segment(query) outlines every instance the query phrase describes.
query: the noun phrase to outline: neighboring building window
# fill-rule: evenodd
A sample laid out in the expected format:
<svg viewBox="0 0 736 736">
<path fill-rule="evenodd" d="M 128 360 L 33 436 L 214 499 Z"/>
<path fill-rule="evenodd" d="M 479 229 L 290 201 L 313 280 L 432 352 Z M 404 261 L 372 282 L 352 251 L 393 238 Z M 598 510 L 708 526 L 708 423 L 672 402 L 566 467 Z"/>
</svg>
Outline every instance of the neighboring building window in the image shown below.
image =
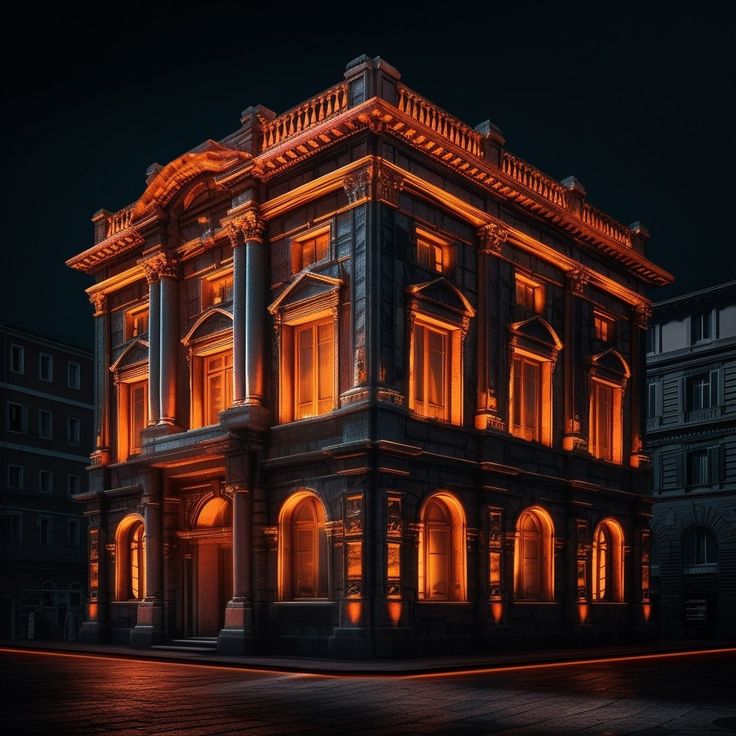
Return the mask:
<svg viewBox="0 0 736 736">
<path fill-rule="evenodd" d="M 466 599 L 465 520 L 462 508 L 457 500 L 448 494 L 442 493 L 431 497 L 422 510 L 421 516 L 419 576 L 419 598 L 424 600 L 447 601 L 461 601 Z"/>
<path fill-rule="evenodd" d="M 49 439 L 53 437 L 52 426 L 53 423 L 52 418 L 52 413 L 47 410 L 39 410 L 39 436 L 42 438 Z"/>
<path fill-rule="evenodd" d="M 205 388 L 204 392 L 205 402 L 205 424 L 212 425 L 219 423 L 219 414 L 232 405 L 233 367 L 233 355 L 232 350 L 204 357 L 204 374 Z"/>
<path fill-rule="evenodd" d="M 515 300 L 516 304 L 531 312 L 540 314 L 544 311 L 545 298 L 544 287 L 541 283 L 521 274 L 517 273 L 515 277 Z"/>
<path fill-rule="evenodd" d="M 646 354 L 655 354 L 660 351 L 659 338 L 660 335 L 659 330 L 659 325 L 653 324 L 648 327 L 646 333 Z"/>
<path fill-rule="evenodd" d="M 296 238 L 292 240 L 292 272 L 297 273 L 311 265 L 315 264 L 328 258 L 330 247 L 330 229 L 326 228 L 317 232 L 313 232 L 305 236 Z"/>
<path fill-rule="evenodd" d="M 128 425 L 128 449 L 129 455 L 139 454 L 142 448 L 142 433 L 147 425 L 148 419 L 148 380 L 143 380 L 129 384 L 128 389 L 129 404 Z"/>
<path fill-rule="evenodd" d="M 12 402 L 7 402 L 7 422 L 8 430 L 14 432 L 21 432 L 25 430 L 25 409 L 22 405 Z"/>
<path fill-rule="evenodd" d="M 140 517 L 131 515 L 123 519 L 118 526 L 116 533 L 116 552 L 115 557 L 116 579 L 116 600 L 142 600 L 145 594 L 145 549 L 146 545 L 144 524 Z"/>
<path fill-rule="evenodd" d="M 417 229 L 416 234 L 416 260 L 419 265 L 426 269 L 440 273 L 448 273 L 451 265 L 451 247 L 447 241 L 421 229 Z"/>
<path fill-rule="evenodd" d="M 202 279 L 203 297 L 203 305 L 205 308 L 222 304 L 227 302 L 231 302 L 233 298 L 233 272 L 230 270 L 226 272 L 220 272 L 211 276 Z"/>
<path fill-rule="evenodd" d="M 24 485 L 24 470 L 22 466 L 16 465 L 8 465 L 8 487 L 14 489 L 23 489 Z"/>
<path fill-rule="evenodd" d="M 79 389 L 81 384 L 80 377 L 80 363 L 69 361 L 67 365 L 67 387 L 74 389 Z"/>
<path fill-rule="evenodd" d="M 542 508 L 535 507 L 524 510 L 518 518 L 516 527 L 514 571 L 515 571 L 514 590 L 515 599 L 519 601 L 554 601 L 554 575 L 553 570 L 554 558 L 554 530 L 551 518 Z"/>
<path fill-rule="evenodd" d="M 1 525 L 0 530 L 1 537 L 0 538 L 3 542 L 10 544 L 20 544 L 22 541 L 22 512 L 11 512 L 5 511 L 0 516 L 0 521 Z"/>
<path fill-rule="evenodd" d="M 314 494 L 302 492 L 294 495 L 285 505 L 280 515 L 279 586 L 281 600 L 308 599 L 323 599 L 328 597 L 327 576 L 328 561 L 324 506 Z"/>
<path fill-rule="evenodd" d="M 53 476 L 52 472 L 45 470 L 39 470 L 39 489 L 41 493 L 49 494 L 53 492 Z"/>
<path fill-rule="evenodd" d="M 449 331 L 417 322 L 414 331 L 414 346 L 413 387 L 414 410 L 420 415 L 449 422 L 450 412 L 451 336 Z"/>
<path fill-rule="evenodd" d="M 686 382 L 686 407 L 688 411 L 694 411 L 711 408 L 718 405 L 718 371 L 710 371 L 687 377 Z"/>
<path fill-rule="evenodd" d="M 590 429 L 590 452 L 596 458 L 610 462 L 621 462 L 622 439 L 621 434 L 622 429 L 621 410 L 621 387 L 605 383 L 594 379 L 591 383 Z"/>
<path fill-rule="evenodd" d="M 513 387 L 511 429 L 512 434 L 527 440 L 540 441 L 542 428 L 542 363 L 523 356 L 516 356 L 513 361 L 512 373 L 513 377 L 512 382 Z"/>
<path fill-rule="evenodd" d="M 46 353 L 39 353 L 39 378 L 44 381 L 50 382 L 53 381 L 53 356 Z"/>
<path fill-rule="evenodd" d="M 592 552 L 593 578 L 593 601 L 621 602 L 624 600 L 623 561 L 623 532 L 619 524 L 612 519 L 606 519 L 599 524 L 594 532 Z"/>
<path fill-rule="evenodd" d="M 77 495 L 80 491 L 80 477 L 76 475 L 71 475 L 71 474 L 67 476 L 67 491 L 69 496 Z"/>
<path fill-rule="evenodd" d="M 647 389 L 647 418 L 651 419 L 658 416 L 657 401 L 657 383 L 654 381 L 649 381 Z"/>
<path fill-rule="evenodd" d="M 294 379 L 294 418 L 298 419 L 325 414 L 335 407 L 335 345 L 334 322 L 331 318 L 296 326 L 294 330 L 296 365 Z"/>
<path fill-rule="evenodd" d="M 80 541 L 80 525 L 78 520 L 74 519 L 67 519 L 65 534 L 65 539 L 67 546 L 74 547 L 79 547 Z"/>
<path fill-rule="evenodd" d="M 80 440 L 80 420 L 76 417 L 68 417 L 67 424 L 67 438 L 69 443 L 74 444 L 79 444 Z"/>
<path fill-rule="evenodd" d="M 10 371 L 14 373 L 23 374 L 24 372 L 24 347 L 16 344 L 10 344 Z"/>
<path fill-rule="evenodd" d="M 611 317 L 600 312 L 594 310 L 594 335 L 596 339 L 606 343 L 613 342 L 615 339 L 615 320 Z"/>
<path fill-rule="evenodd" d="M 683 565 L 690 568 L 708 565 L 717 565 L 718 561 L 718 546 L 716 536 L 710 529 L 703 527 L 692 527 L 685 531 L 683 536 L 682 547 Z"/>
<path fill-rule="evenodd" d="M 148 332 L 149 312 L 148 306 L 132 308 L 125 312 L 125 339 L 128 340 L 138 337 Z"/>
<path fill-rule="evenodd" d="M 711 475 L 710 471 L 709 454 L 707 449 L 688 452 L 687 457 L 687 477 L 689 486 L 698 486 L 707 485 L 710 481 Z"/>
<path fill-rule="evenodd" d="M 712 312 L 709 310 L 691 315 L 692 337 L 692 344 L 704 341 L 710 340 L 712 336 Z"/>
<path fill-rule="evenodd" d="M 49 546 L 53 544 L 53 527 L 52 518 L 47 515 L 39 515 L 37 519 L 38 531 L 38 542 L 40 546 Z"/>
</svg>

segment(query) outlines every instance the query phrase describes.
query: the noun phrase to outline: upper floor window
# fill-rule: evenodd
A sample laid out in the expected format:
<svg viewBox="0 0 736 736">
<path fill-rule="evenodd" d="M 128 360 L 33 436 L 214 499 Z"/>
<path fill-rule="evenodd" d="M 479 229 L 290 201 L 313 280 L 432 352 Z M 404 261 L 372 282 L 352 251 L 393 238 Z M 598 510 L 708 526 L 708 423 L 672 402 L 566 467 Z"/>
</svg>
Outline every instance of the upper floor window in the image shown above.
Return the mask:
<svg viewBox="0 0 736 736">
<path fill-rule="evenodd" d="M 67 476 L 67 492 L 69 496 L 77 495 L 80 491 L 80 477 L 76 475 L 71 474 Z"/>
<path fill-rule="evenodd" d="M 233 272 L 230 270 L 226 272 L 219 272 L 211 276 L 202 278 L 202 299 L 203 307 L 205 308 L 232 301 L 233 297 Z"/>
<path fill-rule="evenodd" d="M 627 363 L 618 351 L 611 348 L 592 357 L 590 365 L 590 377 L 589 434 L 588 441 L 590 453 L 596 458 L 610 462 L 621 463 L 623 455 L 623 397 L 631 372 Z"/>
<path fill-rule="evenodd" d="M 539 314 L 543 313 L 545 302 L 545 293 L 543 284 L 524 275 L 517 273 L 515 277 L 515 303 L 531 312 L 535 312 Z"/>
<path fill-rule="evenodd" d="M 447 241 L 427 231 L 417 228 L 416 233 L 416 260 L 418 264 L 424 268 L 440 273 L 448 273 L 451 265 L 451 246 Z"/>
<path fill-rule="evenodd" d="M 39 353 L 39 378 L 44 381 L 49 382 L 53 381 L 53 356 L 46 353 Z"/>
<path fill-rule="evenodd" d="M 53 542 L 53 526 L 52 517 L 49 515 L 43 515 L 39 514 L 37 519 L 38 541 L 39 545 L 44 546 L 50 546 Z"/>
<path fill-rule="evenodd" d="M 22 542 L 23 520 L 22 512 L 13 512 L 5 510 L 0 515 L 0 540 L 9 544 L 18 544 Z"/>
<path fill-rule="evenodd" d="M 687 455 L 687 478 L 689 486 L 696 486 L 707 485 L 710 481 L 709 455 L 707 449 L 690 451 Z"/>
<path fill-rule="evenodd" d="M 542 362 L 520 355 L 513 360 L 512 373 L 512 397 L 511 428 L 512 434 L 533 441 L 540 441 L 542 433 Z"/>
<path fill-rule="evenodd" d="M 70 361 L 67 364 L 67 385 L 69 388 L 78 389 L 80 388 L 80 364 L 76 362 Z"/>
<path fill-rule="evenodd" d="M 23 374 L 24 372 L 24 350 L 23 346 L 11 343 L 10 348 L 10 371 L 14 373 Z"/>
<path fill-rule="evenodd" d="M 45 470 L 39 470 L 39 491 L 42 493 L 53 493 L 53 473 L 49 471 Z"/>
<path fill-rule="evenodd" d="M 319 262 L 328 258 L 330 249 L 330 228 L 328 227 L 293 239 L 292 242 L 292 272 L 297 273 L 311 265 Z"/>
<path fill-rule="evenodd" d="M 136 307 L 125 312 L 125 339 L 128 340 L 138 337 L 148 332 L 149 312 L 148 305 L 141 307 Z"/>
<path fill-rule="evenodd" d="M 52 413 L 47 410 L 39 410 L 39 437 L 48 439 L 52 438 Z"/>
<path fill-rule="evenodd" d="M 296 366 L 294 378 L 294 417 L 299 419 L 322 414 L 333 410 L 335 402 L 335 340 L 333 320 L 329 318 L 296 326 L 294 330 Z"/>
<path fill-rule="evenodd" d="M 7 426 L 9 431 L 16 432 L 21 432 L 26 431 L 26 418 L 27 412 L 26 408 L 19 404 L 12 402 L 7 402 Z"/>
<path fill-rule="evenodd" d="M 67 424 L 67 439 L 70 444 L 79 444 L 80 440 L 80 420 L 76 417 L 68 417 Z"/>
<path fill-rule="evenodd" d="M 647 328 L 646 335 L 646 354 L 654 354 L 660 352 L 661 347 L 660 344 L 660 327 L 656 324 L 652 324 Z"/>
<path fill-rule="evenodd" d="M 708 310 L 691 315 L 692 341 L 693 344 L 712 339 L 712 310 Z"/>
<path fill-rule="evenodd" d="M 127 387 L 128 391 L 128 454 L 131 455 L 140 453 L 142 448 L 142 433 L 148 422 L 148 380 L 140 380 L 129 384 Z"/>
<path fill-rule="evenodd" d="M 22 489 L 24 486 L 24 470 L 23 466 L 15 465 L 8 465 L 8 487 L 14 489 Z"/>
<path fill-rule="evenodd" d="M 682 543 L 682 554 L 684 567 L 692 567 L 710 565 L 717 565 L 718 561 L 718 546 L 716 536 L 711 530 L 704 527 L 692 527 L 684 532 Z"/>
<path fill-rule="evenodd" d="M 418 321 L 415 326 L 414 335 L 414 356 L 413 385 L 414 410 L 423 416 L 448 421 L 450 414 L 450 386 L 449 382 L 450 368 L 450 332 Z"/>
<path fill-rule="evenodd" d="M 718 371 L 714 370 L 690 376 L 686 378 L 686 411 L 692 411 L 706 409 L 718 406 Z"/>
<path fill-rule="evenodd" d="M 204 374 L 205 388 L 204 392 L 205 402 L 205 424 L 212 425 L 219 423 L 219 414 L 232 405 L 233 369 L 233 354 L 231 350 L 204 357 Z"/>
<path fill-rule="evenodd" d="M 599 311 L 594 311 L 594 335 L 596 339 L 606 343 L 613 342 L 615 339 L 615 328 L 616 324 L 613 318 Z"/>
</svg>

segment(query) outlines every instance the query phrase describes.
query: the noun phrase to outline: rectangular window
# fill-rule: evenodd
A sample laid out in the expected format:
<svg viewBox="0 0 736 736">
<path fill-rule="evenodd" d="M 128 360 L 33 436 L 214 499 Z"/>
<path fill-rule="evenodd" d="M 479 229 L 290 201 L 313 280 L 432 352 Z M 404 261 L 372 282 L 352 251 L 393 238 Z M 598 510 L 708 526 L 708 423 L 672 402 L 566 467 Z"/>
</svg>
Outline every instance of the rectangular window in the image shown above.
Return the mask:
<svg viewBox="0 0 736 736">
<path fill-rule="evenodd" d="M 39 515 L 37 520 L 38 528 L 38 543 L 42 546 L 50 546 L 53 542 L 53 531 L 52 518 L 47 515 Z"/>
<path fill-rule="evenodd" d="M 80 422 L 79 418 L 73 417 L 68 417 L 67 424 L 67 441 L 72 444 L 79 444 L 80 440 Z"/>
<path fill-rule="evenodd" d="M 14 373 L 23 374 L 24 372 L 24 349 L 22 346 L 15 344 L 10 344 L 10 371 Z"/>
<path fill-rule="evenodd" d="M 711 408 L 718 405 L 718 376 L 717 371 L 711 371 L 691 376 L 686 379 L 686 384 L 687 394 L 686 398 L 688 411 L 694 411 Z"/>
<path fill-rule="evenodd" d="M 131 455 L 140 453 L 142 446 L 142 432 L 147 425 L 148 397 L 148 380 L 144 380 L 129 384 L 129 454 Z"/>
<path fill-rule="evenodd" d="M 654 354 L 658 352 L 658 340 L 657 342 L 658 332 L 657 333 L 658 325 L 652 325 L 647 328 L 646 335 L 646 354 Z"/>
<path fill-rule="evenodd" d="M 711 324 L 711 311 L 710 310 L 694 314 L 691 316 L 692 333 L 692 342 L 693 344 L 711 339 L 712 335 Z"/>
<path fill-rule="evenodd" d="M 24 485 L 24 470 L 22 466 L 14 465 L 8 465 L 8 487 L 15 489 L 22 489 Z"/>
<path fill-rule="evenodd" d="M 416 259 L 418 264 L 424 268 L 440 273 L 447 273 L 450 269 L 450 246 L 448 242 L 424 230 L 417 229 L 416 234 Z"/>
<path fill-rule="evenodd" d="M 335 353 L 334 338 L 334 325 L 331 319 L 297 326 L 295 332 L 296 373 L 295 378 L 295 418 L 299 419 L 326 413 L 334 408 L 334 390 L 335 372 L 334 357 Z"/>
<path fill-rule="evenodd" d="M 22 513 L 18 512 L 5 512 L 0 517 L 1 526 L 0 528 L 1 538 L 4 543 L 13 544 L 20 544 L 22 541 Z"/>
<path fill-rule="evenodd" d="M 53 435 L 53 431 L 52 427 L 53 423 L 52 418 L 52 413 L 47 410 L 39 410 L 39 435 L 41 438 L 50 439 Z"/>
<path fill-rule="evenodd" d="M 292 270 L 295 274 L 313 264 L 325 260 L 329 254 L 330 238 L 330 230 L 329 228 L 292 241 Z"/>
<path fill-rule="evenodd" d="M 512 413 L 512 434 L 533 441 L 541 441 L 541 364 L 522 356 L 516 356 L 513 361 L 513 390 Z"/>
<path fill-rule="evenodd" d="M 448 421 L 450 413 L 449 388 L 449 344 L 450 336 L 448 332 L 418 322 L 415 327 L 414 338 L 414 407 L 417 412 L 426 417 Z"/>
<path fill-rule="evenodd" d="M 44 470 L 39 470 L 39 490 L 41 493 L 50 494 L 53 492 L 53 475 L 50 471 Z"/>
<path fill-rule="evenodd" d="M 698 486 L 707 485 L 710 481 L 709 455 L 706 449 L 689 452 L 687 458 L 688 486 Z"/>
<path fill-rule="evenodd" d="M 232 387 L 233 355 L 231 351 L 205 357 L 205 418 L 207 426 L 219 423 L 219 413 L 231 406 L 232 402 Z"/>
<path fill-rule="evenodd" d="M 203 304 L 206 308 L 233 301 L 233 274 L 231 270 L 226 273 L 221 273 L 202 279 L 203 293 Z"/>
<path fill-rule="evenodd" d="M 39 353 L 39 378 L 44 381 L 50 382 L 53 381 L 53 356 L 46 353 Z"/>
<path fill-rule="evenodd" d="M 516 304 L 532 312 L 543 313 L 545 300 L 544 291 L 544 286 L 540 283 L 520 274 L 516 274 L 515 281 L 515 300 Z"/>
<path fill-rule="evenodd" d="M 71 474 L 67 476 L 67 492 L 69 496 L 77 495 L 80 491 L 80 477 L 76 475 L 71 475 Z"/>
<path fill-rule="evenodd" d="M 133 308 L 125 312 L 125 339 L 129 340 L 148 333 L 149 311 L 147 304 L 146 306 Z"/>
<path fill-rule="evenodd" d="M 80 541 L 80 524 L 78 520 L 74 519 L 67 519 L 66 528 L 65 539 L 67 546 L 74 547 L 79 547 Z"/>
<path fill-rule="evenodd" d="M 593 394 L 592 399 L 590 437 L 592 454 L 597 458 L 611 462 L 614 460 L 613 434 L 614 430 L 614 387 L 594 381 L 592 387 Z"/>
<path fill-rule="evenodd" d="M 14 432 L 20 432 L 24 431 L 24 417 L 25 411 L 22 405 L 12 402 L 8 402 L 7 407 L 7 422 L 8 430 Z"/>
<path fill-rule="evenodd" d="M 594 334 L 596 339 L 606 343 L 614 342 L 615 338 L 615 320 L 612 318 L 602 313 L 595 311 L 594 314 Z"/>
<path fill-rule="evenodd" d="M 67 387 L 74 389 L 79 389 L 81 381 L 80 380 L 80 364 L 76 362 L 70 361 L 67 364 Z"/>
</svg>

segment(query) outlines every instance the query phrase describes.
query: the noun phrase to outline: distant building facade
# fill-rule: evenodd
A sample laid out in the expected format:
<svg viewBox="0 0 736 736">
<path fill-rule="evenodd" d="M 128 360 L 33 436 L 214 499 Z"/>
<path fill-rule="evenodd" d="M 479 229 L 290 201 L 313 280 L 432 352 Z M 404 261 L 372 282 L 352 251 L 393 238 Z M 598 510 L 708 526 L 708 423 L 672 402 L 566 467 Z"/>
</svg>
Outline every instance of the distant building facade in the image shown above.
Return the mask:
<svg viewBox="0 0 736 736">
<path fill-rule="evenodd" d="M 736 281 L 657 303 L 647 339 L 647 446 L 653 466 L 654 515 L 652 525 L 654 552 L 652 571 L 657 599 L 658 615 L 664 637 L 714 638 L 733 639 L 736 635 Z"/>
<path fill-rule="evenodd" d="M 53 638 L 72 638 L 77 635 L 86 597 L 86 526 L 80 505 L 71 498 L 87 489 L 87 455 L 92 447 L 93 405 L 93 355 L 87 351 L 2 324 L 0 328 L 0 398 L 2 405 L 2 440 L 0 444 L 0 631 L 0 639 Z"/>
<path fill-rule="evenodd" d="M 122 211 L 96 213 L 94 244 L 67 264 L 94 277 L 88 292 L 95 309 L 98 413 L 88 495 L 90 595 L 84 635 L 142 646 L 179 637 L 216 637 L 220 651 L 385 656 L 539 641 L 625 636 L 649 630 L 649 476 L 642 444 L 643 339 L 650 306 L 644 290 L 672 278 L 645 257 L 646 229 L 618 223 L 586 202 L 585 190 L 574 177 L 559 183 L 506 151 L 502 135 L 490 122 L 472 129 L 405 86 L 389 63 L 363 57 L 348 65 L 344 81 L 280 116 L 261 106 L 244 111 L 240 130 L 220 142 L 208 141 L 167 165 L 150 167 L 143 196 Z"/>
</svg>

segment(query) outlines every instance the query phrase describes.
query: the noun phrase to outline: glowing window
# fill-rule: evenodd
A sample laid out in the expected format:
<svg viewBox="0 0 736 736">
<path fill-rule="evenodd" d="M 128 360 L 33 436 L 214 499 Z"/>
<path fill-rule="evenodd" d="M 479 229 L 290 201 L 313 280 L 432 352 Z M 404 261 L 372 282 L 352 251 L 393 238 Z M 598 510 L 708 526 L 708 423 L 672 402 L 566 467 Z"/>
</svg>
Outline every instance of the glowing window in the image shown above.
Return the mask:
<svg viewBox="0 0 736 736">
<path fill-rule="evenodd" d="M 127 340 L 142 336 L 148 332 L 149 313 L 148 306 L 143 307 L 139 307 L 129 310 L 125 314 L 125 339 Z"/>
<path fill-rule="evenodd" d="M 520 516 L 517 522 L 515 545 L 515 599 L 526 601 L 543 601 L 554 600 L 553 572 L 553 527 L 548 515 L 540 509 L 526 509 Z"/>
<path fill-rule="evenodd" d="M 145 528 L 141 517 L 134 514 L 123 519 L 117 527 L 116 540 L 115 568 L 116 572 L 116 600 L 142 600 L 145 595 Z"/>
<path fill-rule="evenodd" d="M 450 335 L 448 331 L 417 322 L 414 332 L 414 381 L 414 410 L 423 416 L 448 421 L 450 412 L 450 384 L 449 379 L 450 373 L 449 354 Z"/>
<path fill-rule="evenodd" d="M 205 399 L 205 424 L 211 425 L 219 423 L 219 414 L 232 404 L 232 385 L 233 355 L 231 350 L 205 357 L 204 361 Z"/>
<path fill-rule="evenodd" d="M 515 281 L 515 303 L 531 312 L 542 313 L 544 309 L 545 298 L 544 291 L 544 286 L 538 282 L 520 274 L 516 274 Z"/>
<path fill-rule="evenodd" d="M 601 522 L 596 528 L 593 538 L 593 588 L 592 593 L 594 601 L 623 602 L 623 533 L 618 523 L 610 518 Z"/>
<path fill-rule="evenodd" d="M 595 311 L 594 314 L 594 335 L 596 339 L 606 343 L 611 342 L 615 339 L 615 320 L 610 317 L 599 312 Z"/>
<path fill-rule="evenodd" d="M 333 410 L 335 399 L 335 356 L 334 321 L 329 319 L 296 326 L 294 330 L 296 365 L 294 381 L 295 418 L 299 419 L 323 414 Z"/>
<path fill-rule="evenodd" d="M 621 408 L 621 387 L 594 380 L 591 383 L 590 424 L 590 452 L 596 458 L 610 462 L 621 462 L 622 429 Z"/>
<path fill-rule="evenodd" d="M 130 591 L 132 599 L 141 599 L 143 591 L 142 580 L 143 582 L 143 524 L 138 524 L 130 535 Z"/>
<path fill-rule="evenodd" d="M 446 241 L 423 230 L 417 229 L 416 236 L 416 259 L 418 264 L 424 268 L 440 273 L 447 273 L 450 268 L 450 246 Z"/>
<path fill-rule="evenodd" d="M 148 380 L 144 380 L 129 384 L 128 390 L 129 400 L 129 444 L 128 450 L 130 455 L 136 454 L 140 453 L 142 446 L 142 432 L 147 425 L 148 417 Z"/>
<path fill-rule="evenodd" d="M 233 274 L 231 270 L 226 273 L 221 273 L 211 277 L 203 279 L 203 307 L 209 307 L 232 301 L 233 295 Z"/>
<path fill-rule="evenodd" d="M 513 359 L 512 404 L 512 418 L 511 422 L 512 434 L 527 440 L 540 441 L 541 437 L 542 401 L 542 366 L 540 362 L 532 360 L 524 356 L 518 356 Z"/>
<path fill-rule="evenodd" d="M 329 253 L 330 237 L 330 233 L 329 228 L 302 238 L 296 239 L 292 242 L 292 272 L 296 273 L 311 265 L 326 259 Z"/>
</svg>

